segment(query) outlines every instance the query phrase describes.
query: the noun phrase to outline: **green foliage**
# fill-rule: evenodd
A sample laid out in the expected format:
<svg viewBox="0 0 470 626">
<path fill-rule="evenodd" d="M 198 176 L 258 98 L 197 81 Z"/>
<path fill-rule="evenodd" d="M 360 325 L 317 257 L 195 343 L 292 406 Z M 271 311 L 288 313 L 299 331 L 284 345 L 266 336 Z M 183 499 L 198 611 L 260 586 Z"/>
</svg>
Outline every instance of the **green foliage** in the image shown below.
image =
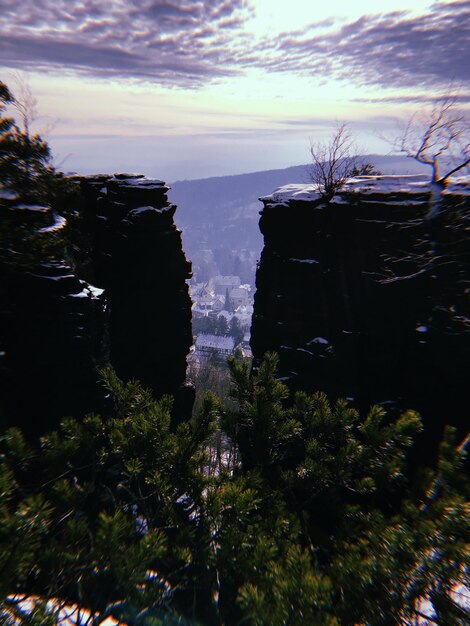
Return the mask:
<svg viewBox="0 0 470 626">
<path fill-rule="evenodd" d="M 0 617 L 16 615 L 17 623 L 27 624 L 56 619 L 49 599 L 89 611 L 91 624 L 112 616 L 129 625 L 172 624 L 248 624 L 257 625 L 410 624 L 416 619 L 420 600 L 428 597 L 441 624 L 466 624 L 469 616 L 454 602 L 453 589 L 458 582 L 468 586 L 469 527 L 468 478 L 463 469 L 465 446 L 456 447 L 452 430 L 446 431 L 437 468 L 420 470 L 411 476 L 405 460 L 421 424 L 417 415 L 409 411 L 393 423 L 375 406 L 364 419 L 342 399 L 332 405 L 323 394 L 296 394 L 293 399 L 276 376 L 277 357 L 270 353 L 252 376 L 248 364 L 231 358 L 233 408 L 227 410 L 209 393 L 192 421 L 171 429 L 169 397 L 156 402 L 135 380 L 123 384 L 111 369 L 102 373 L 115 413 L 107 420 L 93 414 L 81 422 L 68 418 L 59 431 L 43 436 L 39 446 L 26 442 L 18 430 L 9 430 L 3 437 L 0 464 Z M 215 466 L 212 461 L 215 437 L 222 447 Z M 37 600 L 35 612 L 25 610 L 24 597 Z M 236 453 L 227 456 L 227 441 Z"/>
<path fill-rule="evenodd" d="M 265 500 L 276 497 L 278 518 L 271 502 L 261 517 L 269 516 L 272 528 L 297 525 L 300 532 L 282 540 L 289 549 L 265 561 L 265 573 L 258 582 L 246 581 L 240 590 L 239 603 L 254 624 L 308 623 L 381 624 L 401 624 L 405 616 L 416 616 L 416 601 L 424 596 L 435 598 L 443 607 L 443 623 L 464 623 L 444 621 L 463 611 L 454 605 L 451 590 L 458 581 L 468 585 L 468 565 L 470 529 L 468 511 L 469 479 L 462 470 L 464 450 L 457 451 L 450 431 L 443 441 L 438 471 L 431 472 L 417 484 L 410 485 L 407 480 L 406 453 L 422 426 L 416 413 L 408 412 L 394 423 L 387 423 L 382 409 L 374 406 L 364 420 L 342 399 L 332 407 L 324 395 L 297 393 L 289 408 L 282 406 L 288 391 L 275 377 L 277 356 L 267 354 L 257 373 L 250 378 L 247 366 L 232 360 L 231 365 L 239 411 L 226 416 L 226 429 L 239 443 L 243 473 L 254 471 L 262 479 L 259 488 Z M 292 568 L 294 555 L 297 568 L 305 567 L 305 559 L 309 560 L 310 583 L 322 589 L 322 605 L 311 590 L 302 597 L 302 586 L 296 582 L 292 586 L 299 592 L 289 591 L 289 582 L 296 580 Z M 310 603 L 308 611 L 302 604 L 307 598 Z"/>
<path fill-rule="evenodd" d="M 231 321 L 230 325 L 224 316 L 216 317 L 208 317 L 198 317 L 193 320 L 193 332 L 197 334 L 201 333 L 219 335 L 217 336 L 226 335 L 230 335 L 238 338 L 240 334 L 240 328 L 235 317 L 236 322 Z"/>
<path fill-rule="evenodd" d="M 31 202 L 40 203 L 45 200 L 51 177 L 55 172 L 50 164 L 51 158 L 50 150 L 46 142 L 38 135 L 31 136 L 28 132 L 22 131 L 16 124 L 14 119 L 5 115 L 7 106 L 15 104 L 15 99 L 6 85 L 0 81 L 0 183 L 4 190 L 9 191 L 16 194 L 21 202 Z"/>
<path fill-rule="evenodd" d="M 380 175 L 383 173 L 377 169 L 373 164 L 369 162 L 364 162 L 362 163 L 358 163 L 354 165 L 351 171 L 351 176 L 356 177 L 356 176 L 373 175 Z"/>
<path fill-rule="evenodd" d="M 7 86 L 0 80 L 0 209 L 1 213 L 0 232 L 0 261 L 5 269 L 15 271 L 29 269 L 39 262 L 57 255 L 63 250 L 65 244 L 64 233 L 47 233 L 40 230 L 43 225 L 44 213 L 24 210 L 10 211 L 11 206 L 32 205 L 51 209 L 48 219 L 52 220 L 53 212 L 57 211 L 64 215 L 70 213 L 75 190 L 74 185 L 53 167 L 51 154 L 48 144 L 37 134 L 31 135 L 28 131 L 28 125 L 22 130 L 11 116 L 7 116 L 7 108 L 18 105 Z"/>
<path fill-rule="evenodd" d="M 174 433 L 170 429 L 170 401 L 167 397 L 156 403 L 149 393 L 132 381 L 123 386 L 113 373 L 108 371 L 104 378 L 113 395 L 116 416 L 106 421 L 93 414 L 81 422 L 65 419 L 60 430 L 43 437 L 39 448 L 27 444 L 17 430 L 8 430 L 3 441 L 4 452 L 0 467 L 2 494 L 0 523 L 2 599 L 13 593 L 25 593 L 43 598 L 60 597 L 72 604 L 82 603 L 91 613 L 103 613 L 115 602 L 125 600 L 136 606 L 161 606 L 173 601 L 175 591 L 196 584 L 203 536 L 208 533 L 200 509 L 206 479 L 200 469 L 205 459 L 203 442 L 211 433 L 213 403 L 208 401 L 192 424 L 182 424 Z"/>
<path fill-rule="evenodd" d="M 319 571 L 312 567 L 311 558 L 307 551 L 303 550 L 297 545 L 292 545 L 280 561 L 272 558 L 266 562 L 266 573 L 271 584 L 263 585 L 262 589 L 255 585 L 248 583 L 241 588 L 238 601 L 250 623 L 259 626 L 267 624 L 274 626 L 281 626 L 285 624 L 302 625 L 300 624 L 331 625 L 339 623 L 334 617 L 331 611 L 332 587 L 331 581 Z"/>
</svg>

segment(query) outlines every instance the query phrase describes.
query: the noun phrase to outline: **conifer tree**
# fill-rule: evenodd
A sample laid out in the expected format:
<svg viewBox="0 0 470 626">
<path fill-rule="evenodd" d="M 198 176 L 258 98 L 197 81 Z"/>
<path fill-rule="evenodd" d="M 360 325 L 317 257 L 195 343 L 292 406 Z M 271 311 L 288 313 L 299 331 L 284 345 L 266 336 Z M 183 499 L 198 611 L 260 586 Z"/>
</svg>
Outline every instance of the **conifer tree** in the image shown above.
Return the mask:
<svg viewBox="0 0 470 626">
<path fill-rule="evenodd" d="M 114 401 L 114 417 L 107 420 L 92 414 L 81 423 L 70 418 L 64 421 L 60 431 L 44 435 L 39 448 L 27 443 L 16 428 L 4 434 L 0 473 L 2 496 L 0 512 L 0 619 L 22 612 L 23 597 L 43 600 L 43 609 L 49 600 L 68 606 L 76 606 L 91 616 L 90 623 L 99 623 L 108 615 L 127 615 L 130 623 L 141 623 L 131 617 L 144 611 L 147 616 L 191 614 L 208 604 L 203 591 L 209 587 L 198 581 L 205 576 L 205 554 L 209 546 L 208 530 L 201 510 L 202 494 L 206 480 L 200 469 L 205 460 L 203 443 L 211 431 L 213 405 L 207 400 L 193 423 L 180 425 L 174 433 L 170 428 L 171 400 L 167 397 L 157 402 L 135 382 L 121 384 L 112 371 L 106 371 L 105 380 Z"/>
<path fill-rule="evenodd" d="M 251 624 L 277 626 L 288 624 L 411 624 L 420 614 L 433 615 L 437 624 L 466 624 L 469 615 L 455 600 L 459 584 L 468 591 L 469 520 L 468 477 L 462 469 L 466 446 L 456 447 L 450 429 L 443 442 L 438 467 L 408 476 L 406 458 L 421 422 L 411 411 L 395 422 L 386 421 L 383 411 L 376 407 L 363 419 L 344 400 L 331 405 L 323 394 L 298 394 L 287 407 L 287 389 L 276 377 L 276 357 L 270 354 L 252 377 L 247 364 L 231 360 L 237 409 L 225 410 L 210 395 L 193 421 L 171 429 L 169 398 L 157 402 L 135 381 L 123 385 L 110 370 L 104 376 L 113 401 L 113 415 L 107 419 L 91 415 L 81 423 L 68 418 L 59 431 L 44 436 L 39 448 L 25 442 L 18 430 L 10 430 L 3 436 L 0 463 L 0 611 L 6 624 L 13 614 L 21 625 L 44 619 L 45 601 L 55 598 L 53 606 L 79 606 L 95 625 L 111 614 L 127 625 L 184 624 Z M 208 444 L 220 420 L 226 436 L 239 453 L 219 463 L 217 472 L 209 472 Z M 36 599 L 36 617 L 24 609 L 24 596 Z"/>
<path fill-rule="evenodd" d="M 28 124 L 21 130 L 14 118 L 8 115 L 7 110 L 15 105 L 15 99 L 8 87 L 0 80 L 0 209 L 1 213 L 0 230 L 0 262 L 7 271 L 15 271 L 30 267 L 39 261 L 52 256 L 62 249 L 64 245 L 63 236 L 58 234 L 41 235 L 33 213 L 29 215 L 16 211 L 10 211 L 11 207 L 27 205 L 39 206 L 66 214 L 71 206 L 74 187 L 62 174 L 56 171 L 52 164 L 52 158 L 49 146 L 38 134 L 30 135 Z"/>
<path fill-rule="evenodd" d="M 252 566 L 257 575 L 246 575 L 238 593 L 238 603 L 250 624 L 381 624 L 414 623 L 425 597 L 429 600 L 438 624 L 465 624 L 470 615 L 456 603 L 456 589 L 470 589 L 469 573 L 470 517 L 468 476 L 461 470 L 465 455 L 464 446 L 456 447 L 453 430 L 449 428 L 442 444 L 439 467 L 418 472 L 412 478 L 407 469 L 406 458 L 421 424 L 417 415 L 409 411 L 395 422 L 389 423 L 382 409 L 374 406 L 364 419 L 342 399 L 332 406 L 324 395 L 297 393 L 288 409 L 285 405 L 289 390 L 275 377 L 277 356 L 268 354 L 256 373 L 250 377 L 248 365 L 231 360 L 231 364 L 239 410 L 226 415 L 225 427 L 229 435 L 239 445 L 241 464 L 236 472 L 246 481 L 248 477 L 257 477 L 258 515 L 271 520 L 271 528 L 290 528 L 291 534 L 275 544 L 259 561 L 253 556 Z M 274 535 L 264 532 L 264 544 Z"/>
<path fill-rule="evenodd" d="M 27 129 L 21 130 L 13 118 L 6 115 L 6 107 L 14 105 L 15 99 L 6 85 L 0 81 L 0 185 L 4 190 L 16 195 L 23 202 L 31 201 L 38 203 L 45 200 L 50 190 L 50 182 L 55 172 L 51 164 L 51 153 L 48 145 L 38 134 L 31 135 Z"/>
</svg>

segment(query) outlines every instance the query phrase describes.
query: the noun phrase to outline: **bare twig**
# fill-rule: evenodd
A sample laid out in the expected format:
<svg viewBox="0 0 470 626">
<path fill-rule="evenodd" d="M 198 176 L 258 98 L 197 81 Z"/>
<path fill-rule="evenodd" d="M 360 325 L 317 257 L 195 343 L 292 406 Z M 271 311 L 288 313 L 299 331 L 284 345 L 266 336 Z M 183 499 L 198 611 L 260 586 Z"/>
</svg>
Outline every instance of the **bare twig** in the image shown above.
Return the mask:
<svg viewBox="0 0 470 626">
<path fill-rule="evenodd" d="M 407 156 L 432 168 L 432 182 L 446 188 L 452 175 L 470 166 L 470 130 L 467 118 L 458 108 L 458 97 L 450 92 L 437 99 L 431 110 L 420 113 L 416 113 L 406 122 L 400 135 L 391 141 L 392 145 Z M 444 173 L 440 172 L 444 166 Z"/>
<path fill-rule="evenodd" d="M 338 123 L 334 133 L 328 142 L 311 143 L 310 151 L 312 156 L 313 165 L 310 176 L 322 198 L 329 202 L 334 196 L 338 190 L 346 181 L 351 176 L 362 173 L 358 157 L 355 150 L 352 135 L 346 123 Z M 362 168 L 371 167 L 363 164 Z"/>
</svg>

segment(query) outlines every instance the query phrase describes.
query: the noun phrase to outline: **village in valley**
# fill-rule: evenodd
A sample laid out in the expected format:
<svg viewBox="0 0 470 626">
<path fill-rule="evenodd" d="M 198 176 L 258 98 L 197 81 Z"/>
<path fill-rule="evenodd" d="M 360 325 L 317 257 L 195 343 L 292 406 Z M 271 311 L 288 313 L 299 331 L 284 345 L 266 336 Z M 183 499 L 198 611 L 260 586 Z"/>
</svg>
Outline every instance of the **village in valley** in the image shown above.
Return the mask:
<svg viewBox="0 0 470 626">
<path fill-rule="evenodd" d="M 189 366 L 196 369 L 211 360 L 225 360 L 231 355 L 238 353 L 245 357 L 251 358 L 251 350 L 249 345 L 251 320 L 253 312 L 253 292 L 252 285 L 248 283 L 242 284 L 240 276 L 230 275 L 218 275 L 212 277 L 206 282 L 196 282 L 190 283 L 190 293 L 193 303 L 192 311 L 194 344 L 188 357 Z"/>
</svg>

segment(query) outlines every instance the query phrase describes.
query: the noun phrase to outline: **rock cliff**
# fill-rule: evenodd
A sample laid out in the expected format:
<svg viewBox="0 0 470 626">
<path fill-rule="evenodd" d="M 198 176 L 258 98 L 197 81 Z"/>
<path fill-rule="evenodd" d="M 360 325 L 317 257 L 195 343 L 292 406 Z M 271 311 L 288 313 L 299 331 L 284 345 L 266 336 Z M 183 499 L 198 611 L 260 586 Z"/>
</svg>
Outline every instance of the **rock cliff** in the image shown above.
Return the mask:
<svg viewBox="0 0 470 626">
<path fill-rule="evenodd" d="M 453 423 L 463 434 L 468 427 L 470 330 L 469 320 L 470 248 L 468 241 L 470 183 L 462 180 L 438 196 L 422 176 L 381 176 L 351 179 L 329 205 L 325 204 L 312 185 L 288 185 L 263 198 L 260 225 L 265 240 L 258 270 L 251 343 L 256 365 L 266 350 L 274 350 L 280 354 L 280 375 L 292 389 L 322 390 L 332 397 L 347 397 L 362 409 L 377 401 L 392 409 L 414 408 L 422 414 L 429 440 L 436 441 L 445 423 Z"/>
<path fill-rule="evenodd" d="M 110 363 L 122 379 L 138 379 L 158 396 L 169 393 L 175 396 L 175 419 L 184 419 L 190 416 L 193 391 L 185 382 L 187 353 L 192 342 L 191 321 L 191 305 L 186 282 L 192 270 L 183 253 L 180 233 L 172 220 L 176 207 L 168 202 L 165 183 L 138 175 L 80 177 L 74 180 L 79 189 L 76 200 L 76 211 L 71 212 L 69 222 L 46 207 L 19 206 L 9 200 L 7 209 L 21 227 L 34 228 L 47 240 L 48 235 L 56 238 L 68 230 L 59 254 L 45 255 L 43 260 L 14 272 L 7 272 L 7 279 L 2 281 L 5 297 L 1 309 L 2 326 L 1 341 L 2 412 L 4 421 L 21 425 L 29 433 L 34 435 L 53 425 L 64 415 L 78 416 L 94 410 L 102 410 L 105 392 L 99 381 L 98 368 Z"/>
</svg>

